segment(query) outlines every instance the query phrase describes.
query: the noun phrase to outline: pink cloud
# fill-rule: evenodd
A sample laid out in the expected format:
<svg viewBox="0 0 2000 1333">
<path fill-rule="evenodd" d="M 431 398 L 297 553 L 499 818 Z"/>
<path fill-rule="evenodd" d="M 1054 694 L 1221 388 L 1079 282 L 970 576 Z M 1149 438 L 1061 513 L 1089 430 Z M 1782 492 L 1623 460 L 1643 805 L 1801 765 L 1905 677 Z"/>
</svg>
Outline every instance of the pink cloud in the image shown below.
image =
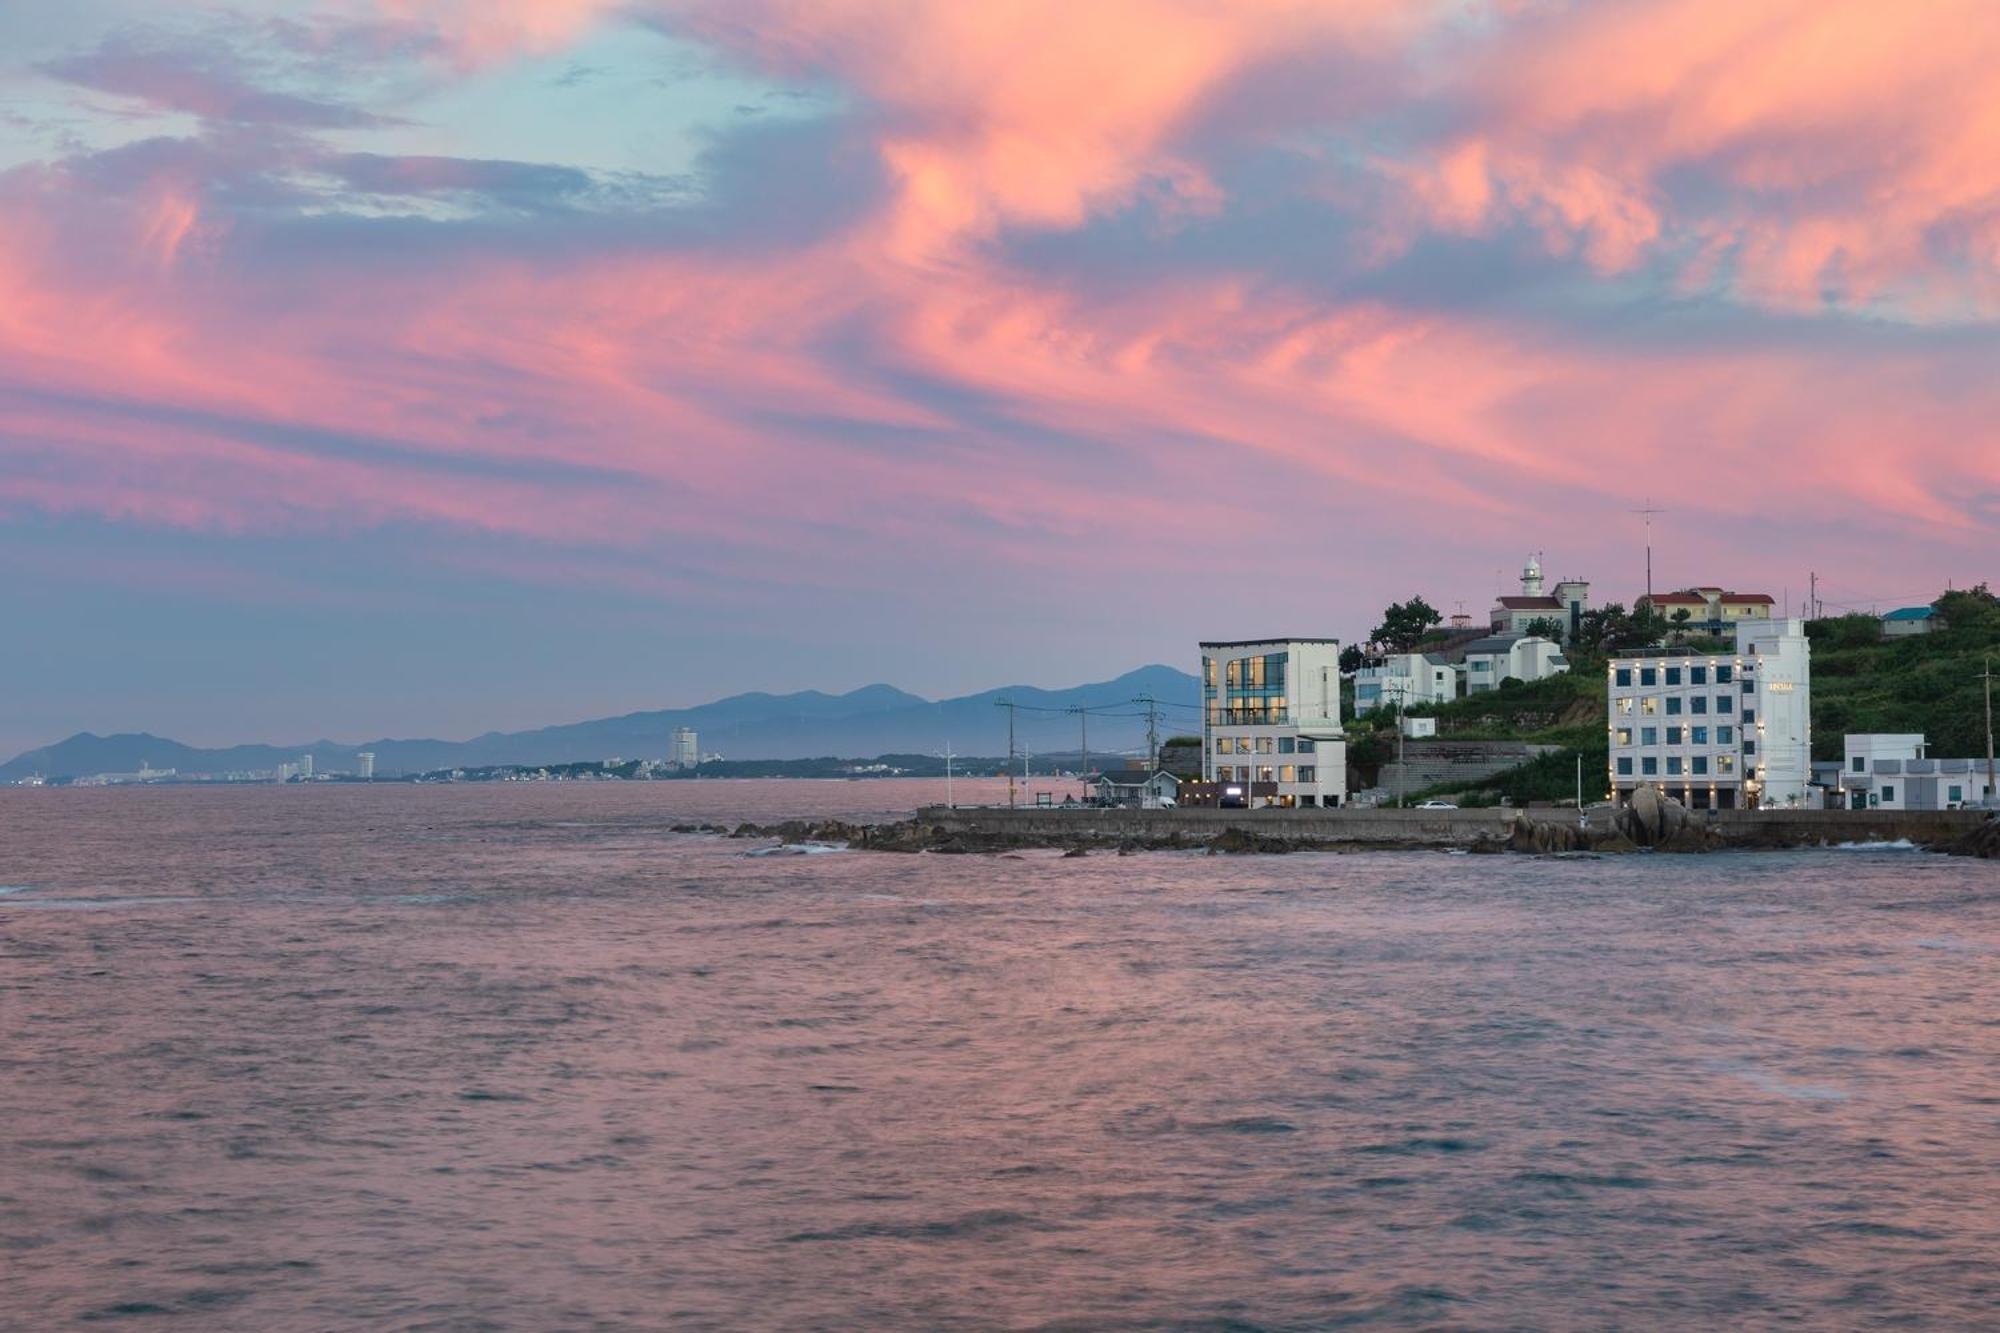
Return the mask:
<svg viewBox="0 0 2000 1333">
<path fill-rule="evenodd" d="M 2000 251 L 1995 97 L 1976 58 L 1879 7 L 1827 2 L 1745 8 L 1665 0 L 1521 14 L 1486 45 L 1452 47 L 1430 6 L 1177 0 L 935 5 L 866 0 L 690 0 L 645 11 L 772 73 L 837 79 L 888 181 L 881 195 L 811 238 L 765 249 L 615 235 L 602 246 L 513 244 L 505 235 L 408 257 L 349 245 L 322 252 L 190 176 L 153 172 L 119 194 L 58 166 L 0 176 L 0 504 L 174 527 L 256 532 L 410 523 L 625 554 L 672 536 L 808 583 L 882 576 L 874 543 L 904 559 L 996 560 L 1024 572 L 1072 567 L 1112 539 L 1195 532 L 1161 560 L 1192 568 L 1214 559 L 1206 543 L 1282 508 L 1289 523 L 1316 522 L 1309 497 L 1333 496 L 1372 539 L 1518 543 L 1523 517 L 1602 532 L 1636 495 L 1703 471 L 1687 498 L 1718 522 L 1751 519 L 1772 502 L 1974 546 L 2000 478 L 2000 387 L 1963 351 L 1864 338 L 1652 346 L 1608 337 L 1590 309 L 1581 321 L 1292 281 L 1255 252 L 1138 281 L 1092 283 L 1009 252 L 1009 233 L 1079 234 L 1160 187 L 1169 234 L 1229 216 L 1240 203 L 1198 132 L 1219 95 L 1302 48 L 1430 71 L 1469 117 L 1404 159 L 1373 158 L 1386 202 L 1364 222 L 1406 260 L 1424 240 L 1525 228 L 1545 259 L 1590 281 L 1666 262 L 1689 294 L 1725 287 L 1734 301 L 1808 310 L 1830 283 L 1850 306 L 1893 298 L 1906 321 L 1991 309 Z M 561 47 L 632 8 L 603 3 L 469 5 L 380 0 L 388 20 L 432 25 L 465 68 Z M 413 188 L 474 187 L 491 173 L 431 157 L 375 163 L 377 177 Z M 537 575 L 605 568 L 636 589 L 680 590 L 687 579 L 567 555 Z M 1700 169 L 1724 187 L 1721 205 L 1677 203 L 1673 176 Z M 1943 298 L 1937 238 L 1950 228 L 1961 289 Z"/>
</svg>

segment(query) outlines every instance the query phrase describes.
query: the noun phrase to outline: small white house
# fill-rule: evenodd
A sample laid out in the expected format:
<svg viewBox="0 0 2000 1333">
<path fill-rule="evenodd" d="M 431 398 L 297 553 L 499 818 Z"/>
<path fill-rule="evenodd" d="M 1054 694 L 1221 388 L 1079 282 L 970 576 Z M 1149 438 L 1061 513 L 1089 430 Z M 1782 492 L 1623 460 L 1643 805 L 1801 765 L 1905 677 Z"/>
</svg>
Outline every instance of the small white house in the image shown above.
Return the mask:
<svg viewBox="0 0 2000 1333">
<path fill-rule="evenodd" d="M 1912 733 L 1890 734 L 1848 734 L 1844 741 L 1844 759 L 1835 782 L 1833 800 L 1845 809 L 1940 810 L 1975 807 L 1996 795 L 1984 759 L 1944 759 L 1928 757 L 1925 735 Z"/>
<path fill-rule="evenodd" d="M 1176 803 L 1180 780 L 1166 771 L 1149 772 L 1141 768 L 1097 774 L 1090 784 L 1093 796 L 1099 805 L 1144 808 L 1162 808 Z"/>
<path fill-rule="evenodd" d="M 1355 674 L 1355 713 L 1362 715 L 1381 708 L 1410 707 L 1426 704 L 1450 702 L 1458 696 L 1459 669 L 1442 655 L 1431 653 L 1407 653 L 1386 656 L 1380 666 L 1363 667 Z"/>
<path fill-rule="evenodd" d="M 1500 634 L 1477 640 L 1466 648 L 1464 666 L 1467 696 L 1492 690 L 1511 677 L 1527 683 L 1567 672 L 1570 668 L 1559 644 L 1539 636 Z"/>
<path fill-rule="evenodd" d="M 1885 639 L 1917 636 L 1931 633 L 1937 627 L 1939 619 L 1935 610 L 1929 606 L 1904 607 L 1881 616 L 1882 634 Z"/>
</svg>

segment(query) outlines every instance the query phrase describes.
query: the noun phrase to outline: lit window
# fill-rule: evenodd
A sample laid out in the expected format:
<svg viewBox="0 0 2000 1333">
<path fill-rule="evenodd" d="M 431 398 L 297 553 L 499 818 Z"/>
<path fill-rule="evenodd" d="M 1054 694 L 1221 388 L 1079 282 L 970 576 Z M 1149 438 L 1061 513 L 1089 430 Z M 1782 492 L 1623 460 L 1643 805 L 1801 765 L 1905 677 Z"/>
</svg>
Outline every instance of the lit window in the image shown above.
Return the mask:
<svg viewBox="0 0 2000 1333">
<path fill-rule="evenodd" d="M 1631 728 L 1618 728 L 1617 733 L 1617 744 L 1621 746 L 1628 746 L 1632 744 L 1633 733 Z"/>
<path fill-rule="evenodd" d="M 1655 697 L 1648 697 L 1641 700 L 1640 711 L 1642 715 L 1652 716 L 1657 714 L 1659 710 L 1659 700 Z"/>
<path fill-rule="evenodd" d="M 1736 768 L 1735 756 L 1730 754 L 1721 754 L 1716 757 L 1717 773 L 1725 775 L 1732 774 Z"/>
<path fill-rule="evenodd" d="M 1280 769 L 1280 781 L 1287 783 L 1297 782 L 1296 771 L 1294 765 L 1282 765 Z"/>
<path fill-rule="evenodd" d="M 1630 697 L 1618 699 L 1618 711 L 1621 715 L 1628 716 L 1632 715 L 1634 702 Z"/>
</svg>

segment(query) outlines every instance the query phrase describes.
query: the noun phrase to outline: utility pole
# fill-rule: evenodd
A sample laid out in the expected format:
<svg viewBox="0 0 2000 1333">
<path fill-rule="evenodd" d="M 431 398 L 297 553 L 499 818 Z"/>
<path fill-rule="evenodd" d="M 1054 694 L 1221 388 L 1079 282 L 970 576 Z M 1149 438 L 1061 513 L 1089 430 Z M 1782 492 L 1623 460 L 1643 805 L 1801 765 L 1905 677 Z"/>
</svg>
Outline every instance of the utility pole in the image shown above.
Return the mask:
<svg viewBox="0 0 2000 1333">
<path fill-rule="evenodd" d="M 1399 809 L 1404 807 L 1407 782 L 1407 768 L 1405 758 L 1405 749 L 1406 729 L 1403 724 L 1403 711 L 1407 690 L 1405 686 L 1399 684 L 1394 687 L 1397 704 L 1396 714 L 1398 743 L 1397 758 L 1397 805 Z"/>
<path fill-rule="evenodd" d="M 995 706 L 1008 709 L 1008 758 L 1007 762 L 1009 809 L 1015 808 L 1017 801 L 1013 763 L 1016 751 L 1015 731 L 1016 705 L 1009 699 L 1000 699 L 995 701 Z"/>
<path fill-rule="evenodd" d="M 1089 768 L 1088 759 L 1087 722 L 1088 710 L 1087 706 L 1077 706 L 1066 710 L 1076 714 L 1079 718 L 1080 727 L 1081 765 L 1080 782 L 1084 789 L 1084 798 L 1088 800 L 1088 774 Z"/>
<path fill-rule="evenodd" d="M 1993 676 L 1991 656 L 1985 658 L 1985 670 L 1982 677 L 1985 689 L 1985 708 L 1987 763 L 1987 784 L 1989 800 L 2000 799 L 2000 782 L 1996 782 L 1996 769 L 1993 721 L 1992 688 Z"/>
<path fill-rule="evenodd" d="M 1820 619 L 1819 607 L 1816 589 L 1817 585 L 1816 571 L 1809 573 L 1809 597 L 1807 609 L 1808 619 Z"/>
<path fill-rule="evenodd" d="M 1650 609 L 1653 595 L 1651 529 L 1653 516 L 1668 511 L 1653 506 L 1649 497 L 1642 508 L 1631 511 L 1644 517 L 1646 536 L 1646 599 Z"/>
<path fill-rule="evenodd" d="M 1156 700 L 1150 693 L 1139 697 L 1137 701 L 1146 705 L 1147 727 L 1148 778 L 1158 771 L 1159 764 L 1158 753 L 1158 722 L 1159 712 Z"/>
</svg>

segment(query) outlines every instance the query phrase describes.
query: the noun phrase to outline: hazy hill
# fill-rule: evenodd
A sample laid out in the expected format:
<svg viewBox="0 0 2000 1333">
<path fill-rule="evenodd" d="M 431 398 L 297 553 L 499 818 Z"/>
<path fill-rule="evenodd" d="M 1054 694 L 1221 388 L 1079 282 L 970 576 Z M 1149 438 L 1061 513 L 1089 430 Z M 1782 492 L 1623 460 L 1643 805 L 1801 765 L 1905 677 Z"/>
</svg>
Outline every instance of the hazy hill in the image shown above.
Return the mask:
<svg viewBox="0 0 2000 1333">
<path fill-rule="evenodd" d="M 1110 707 L 1114 713 L 1139 711 L 1117 706 L 1149 691 L 1163 704 L 1162 737 L 1193 726 L 1200 693 L 1194 676 L 1156 664 L 1107 681 L 1055 690 L 1018 685 L 935 702 L 886 685 L 872 685 L 839 696 L 813 691 L 782 695 L 746 693 L 688 709 L 647 711 L 514 733 L 491 732 L 463 741 L 387 738 L 347 745 L 323 740 L 295 745 L 252 744 L 206 750 L 144 733 L 99 736 L 84 732 L 0 764 L 0 782 L 38 774 L 53 778 L 138 770 L 142 763 L 191 774 L 269 769 L 309 753 L 321 771 L 352 770 L 358 751 L 373 751 L 380 775 L 466 766 L 555 763 L 608 758 L 666 758 L 676 727 L 695 727 L 702 749 L 736 759 L 781 759 L 820 755 L 869 756 L 889 752 L 935 753 L 949 743 L 957 753 L 995 755 L 1007 750 L 1007 712 L 993 704 L 1003 696 L 1017 702 L 1018 744 L 1037 753 L 1078 748 L 1078 719 L 1060 711 L 1073 706 Z M 1136 716 L 1092 715 L 1089 738 L 1092 750 L 1136 749 L 1144 743 L 1145 720 Z"/>
</svg>

